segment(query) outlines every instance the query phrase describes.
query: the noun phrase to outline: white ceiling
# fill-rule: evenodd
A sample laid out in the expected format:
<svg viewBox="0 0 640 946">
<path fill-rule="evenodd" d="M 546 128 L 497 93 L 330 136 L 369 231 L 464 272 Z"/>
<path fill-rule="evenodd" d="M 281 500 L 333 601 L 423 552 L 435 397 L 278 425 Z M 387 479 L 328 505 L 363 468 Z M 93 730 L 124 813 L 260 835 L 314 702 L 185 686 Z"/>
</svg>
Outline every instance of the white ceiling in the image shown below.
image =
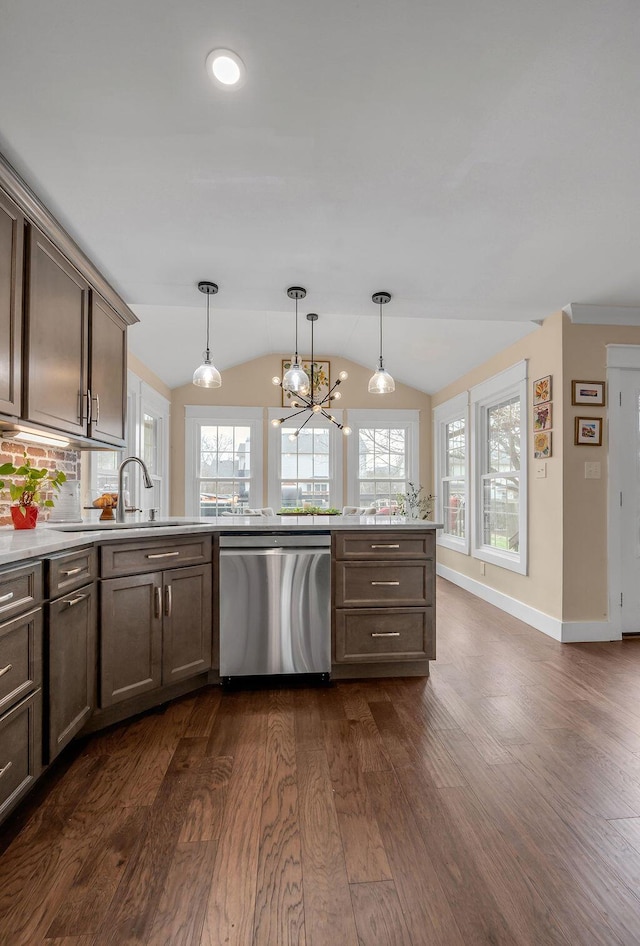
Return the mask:
<svg viewBox="0 0 640 946">
<path fill-rule="evenodd" d="M 213 302 L 213 355 L 220 369 L 267 352 L 291 350 L 292 308 L 285 287 L 300 283 L 310 291 L 300 312 L 317 311 L 316 348 L 375 367 L 378 311 L 369 298 L 374 290 L 388 289 L 394 296 L 386 310 L 386 365 L 396 378 L 431 393 L 536 327 L 535 323 L 570 302 L 633 306 L 640 301 L 638 252 L 640 125 L 640 4 L 635 0 L 439 0 L 270 0 L 110 0 L 109 4 L 77 0 L 0 0 L 0 147 L 142 319 L 131 331 L 131 348 L 172 387 L 188 381 L 203 348 L 204 298 L 195 289 L 198 279 L 214 279 L 221 287 Z M 209 82 L 204 70 L 205 55 L 217 45 L 232 48 L 245 60 L 249 79 L 241 90 L 226 93 Z"/>
</svg>

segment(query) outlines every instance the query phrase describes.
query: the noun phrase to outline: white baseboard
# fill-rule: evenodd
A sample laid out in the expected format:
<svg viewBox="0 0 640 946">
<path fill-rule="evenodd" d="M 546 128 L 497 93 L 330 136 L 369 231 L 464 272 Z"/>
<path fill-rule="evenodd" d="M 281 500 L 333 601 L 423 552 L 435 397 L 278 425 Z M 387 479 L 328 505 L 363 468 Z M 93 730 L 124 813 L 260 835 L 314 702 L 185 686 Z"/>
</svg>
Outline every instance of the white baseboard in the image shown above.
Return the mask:
<svg viewBox="0 0 640 946">
<path fill-rule="evenodd" d="M 509 614 L 560 642 L 588 642 L 620 640 L 621 636 L 610 622 L 563 622 L 520 601 L 494 589 L 489 586 L 438 563 L 435 568 L 437 574 L 490 604 Z"/>
</svg>

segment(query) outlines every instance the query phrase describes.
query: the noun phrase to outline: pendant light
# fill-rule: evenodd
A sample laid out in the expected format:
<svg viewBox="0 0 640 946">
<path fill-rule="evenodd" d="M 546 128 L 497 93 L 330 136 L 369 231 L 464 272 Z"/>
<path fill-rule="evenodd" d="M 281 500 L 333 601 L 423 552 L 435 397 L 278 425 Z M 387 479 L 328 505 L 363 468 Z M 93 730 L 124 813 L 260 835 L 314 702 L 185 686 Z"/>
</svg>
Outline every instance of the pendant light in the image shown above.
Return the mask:
<svg viewBox="0 0 640 946">
<path fill-rule="evenodd" d="M 293 357 L 291 366 L 284 375 L 282 381 L 282 386 L 285 391 L 295 395 L 308 395 L 310 388 L 310 381 L 308 376 L 302 367 L 299 362 L 298 349 L 298 300 L 306 298 L 306 290 L 301 287 L 291 287 L 287 290 L 287 294 L 290 298 L 295 300 L 295 353 Z"/>
<path fill-rule="evenodd" d="M 395 383 L 393 377 L 384 369 L 383 355 L 382 312 L 382 306 L 390 302 L 391 296 L 389 292 L 377 292 L 372 295 L 372 301 L 379 305 L 379 318 L 380 348 L 379 365 L 369 381 L 368 388 L 368 392 L 380 394 L 392 393 L 395 389 Z"/>
<path fill-rule="evenodd" d="M 203 354 L 203 361 L 193 374 L 193 384 L 197 386 L 208 388 L 217 388 L 221 386 L 222 382 L 220 373 L 211 361 L 209 345 L 210 335 L 210 296 L 218 292 L 218 288 L 217 284 L 207 280 L 198 282 L 198 290 L 207 296 L 206 321 L 206 348 Z"/>
</svg>

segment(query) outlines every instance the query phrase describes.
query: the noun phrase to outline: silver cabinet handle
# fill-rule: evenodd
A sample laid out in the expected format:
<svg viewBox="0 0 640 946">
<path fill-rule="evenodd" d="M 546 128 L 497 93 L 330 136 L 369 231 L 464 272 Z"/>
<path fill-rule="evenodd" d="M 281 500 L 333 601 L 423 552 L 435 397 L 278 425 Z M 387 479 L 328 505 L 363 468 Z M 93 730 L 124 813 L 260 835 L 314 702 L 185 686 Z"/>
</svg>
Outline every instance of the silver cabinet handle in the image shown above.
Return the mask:
<svg viewBox="0 0 640 946">
<path fill-rule="evenodd" d="M 86 594 L 81 594 L 72 599 L 62 599 L 62 603 L 63 603 L 71 607 L 77 604 L 81 601 L 87 598 L 89 596 Z"/>
<path fill-rule="evenodd" d="M 0 597 L 0 603 L 3 603 L 11 600 L 14 596 L 14 592 L 10 592 L 1 596 Z"/>
<path fill-rule="evenodd" d="M 371 586 L 399 586 L 401 582 L 397 581 L 371 581 Z"/>
<path fill-rule="evenodd" d="M 12 761 L 9 761 L 4 767 L 0 769 L 0 778 L 10 769 L 12 765 Z"/>
<path fill-rule="evenodd" d="M 170 585 L 165 586 L 165 616 L 170 617 L 172 610 L 172 590 Z"/>
<path fill-rule="evenodd" d="M 0 677 L 7 673 L 8 672 L 12 669 L 12 664 L 8 664 L 8 665 L 1 669 L 0 670 Z"/>
<path fill-rule="evenodd" d="M 162 590 L 160 586 L 156 586 L 154 590 L 154 613 L 156 618 L 160 618 L 161 614 L 161 610 Z"/>
<path fill-rule="evenodd" d="M 180 551 L 172 551 L 174 552 L 147 554 L 146 558 L 151 559 L 161 559 L 171 557 L 176 557 L 180 555 Z"/>
<path fill-rule="evenodd" d="M 71 576 L 79 573 L 85 570 L 85 566 L 80 566 L 78 567 L 61 571 L 61 574 L 65 576 Z"/>
<path fill-rule="evenodd" d="M 98 424 L 99 420 L 100 412 L 100 408 L 99 395 L 93 395 L 92 399 L 96 404 L 96 414 L 95 419 L 91 413 L 90 421 L 93 423 Z"/>
<path fill-rule="evenodd" d="M 399 549 L 401 545 L 397 544 L 372 544 L 371 547 L 373 549 L 385 548 L 392 549 Z"/>
<path fill-rule="evenodd" d="M 87 422 L 89 423 L 91 422 L 92 404 L 91 390 L 87 389 L 86 397 L 87 401 Z M 82 422 L 82 417 L 81 420 Z"/>
<path fill-rule="evenodd" d="M 374 638 L 399 637 L 400 637 L 400 632 L 371 632 L 371 637 Z"/>
</svg>

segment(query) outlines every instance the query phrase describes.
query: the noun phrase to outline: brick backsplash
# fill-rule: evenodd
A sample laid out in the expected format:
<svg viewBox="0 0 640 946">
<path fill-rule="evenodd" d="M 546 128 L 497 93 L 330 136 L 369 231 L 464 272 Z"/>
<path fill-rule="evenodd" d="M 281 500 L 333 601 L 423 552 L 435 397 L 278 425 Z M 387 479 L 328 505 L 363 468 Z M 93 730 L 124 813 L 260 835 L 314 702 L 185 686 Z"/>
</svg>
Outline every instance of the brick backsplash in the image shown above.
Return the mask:
<svg viewBox="0 0 640 946">
<path fill-rule="evenodd" d="M 0 443 L 0 464 L 11 462 L 18 466 L 23 459 L 25 454 L 31 459 L 32 463 L 54 470 L 62 470 L 70 480 L 80 479 L 80 464 L 81 452 L 74 450 L 43 446 L 30 445 L 6 440 Z M 12 524 L 10 511 L 11 501 L 6 487 L 0 494 L 0 525 L 8 525 Z M 43 493 L 44 498 L 55 500 L 55 490 L 50 490 Z M 41 508 L 39 516 L 46 520 L 51 510 Z"/>
</svg>

